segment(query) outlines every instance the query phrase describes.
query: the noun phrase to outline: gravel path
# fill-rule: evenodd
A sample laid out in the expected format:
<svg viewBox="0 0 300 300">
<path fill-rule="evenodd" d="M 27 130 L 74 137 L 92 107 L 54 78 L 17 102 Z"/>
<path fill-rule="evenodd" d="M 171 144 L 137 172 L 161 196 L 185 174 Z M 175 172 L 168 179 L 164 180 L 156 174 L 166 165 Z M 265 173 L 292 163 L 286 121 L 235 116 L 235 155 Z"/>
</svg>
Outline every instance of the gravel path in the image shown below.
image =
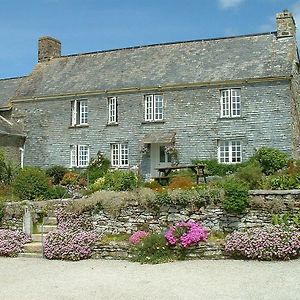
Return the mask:
<svg viewBox="0 0 300 300">
<path fill-rule="evenodd" d="M 173 299 L 202 299 L 209 300 L 228 299 L 255 300 L 266 299 L 279 300 L 300 299 L 300 259 L 287 262 L 267 262 L 226 260 L 212 261 L 187 261 L 156 265 L 143 265 L 123 261 L 89 260 L 77 262 L 51 261 L 45 259 L 23 258 L 0 258 L 0 300 L 28 299 L 32 300 L 55 299 L 131 299 Z"/>
</svg>

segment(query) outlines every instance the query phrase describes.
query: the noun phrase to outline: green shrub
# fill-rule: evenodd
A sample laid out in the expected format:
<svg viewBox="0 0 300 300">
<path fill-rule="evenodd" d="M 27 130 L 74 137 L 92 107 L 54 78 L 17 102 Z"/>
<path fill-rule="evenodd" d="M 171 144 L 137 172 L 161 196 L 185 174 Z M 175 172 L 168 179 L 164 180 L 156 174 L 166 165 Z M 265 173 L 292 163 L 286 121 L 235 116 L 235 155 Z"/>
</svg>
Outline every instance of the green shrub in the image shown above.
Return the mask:
<svg viewBox="0 0 300 300">
<path fill-rule="evenodd" d="M 1 200 L 0 198 L 0 224 L 1 226 L 1 222 L 4 215 L 4 200 Z"/>
<path fill-rule="evenodd" d="M 7 161 L 5 156 L 4 151 L 3 152 L 0 148 L 0 183 L 9 184 L 11 183 L 13 179 L 17 172 L 18 168 L 17 168 L 13 165 L 11 161 Z"/>
<path fill-rule="evenodd" d="M 91 161 L 85 173 L 86 177 L 87 178 L 89 183 L 92 184 L 99 178 L 104 176 L 106 174 L 110 167 L 110 161 L 106 158 L 105 158 L 103 154 L 99 151 L 97 154 L 96 158 L 91 159 Z"/>
<path fill-rule="evenodd" d="M 146 263 L 155 264 L 173 261 L 177 259 L 176 252 L 169 248 L 166 239 L 164 235 L 159 233 L 153 233 L 143 238 L 139 244 L 132 246 L 131 251 L 131 260 L 142 263 Z"/>
<path fill-rule="evenodd" d="M 256 189 L 260 188 L 260 183 L 263 177 L 262 168 L 261 170 L 260 164 L 256 161 L 252 161 L 244 165 L 241 165 L 237 170 L 235 177 L 244 182 L 248 185 L 250 189 Z"/>
<path fill-rule="evenodd" d="M 137 176 L 131 171 L 116 170 L 112 170 L 112 171 L 107 172 L 105 176 L 98 179 L 90 188 L 95 191 L 100 189 L 104 190 L 117 191 L 125 191 L 132 190 L 138 187 L 139 185 L 139 181 Z"/>
<path fill-rule="evenodd" d="M 63 178 L 65 174 L 68 170 L 64 167 L 59 165 L 56 165 L 51 167 L 46 170 L 46 174 L 52 179 L 52 183 L 55 185 L 59 184 Z"/>
<path fill-rule="evenodd" d="M 248 186 L 243 182 L 237 180 L 236 178 L 232 177 L 228 177 L 220 183 L 223 189 L 225 194 L 222 203 L 223 208 L 227 211 L 233 213 L 241 213 L 245 211 L 249 204 Z"/>
<path fill-rule="evenodd" d="M 257 160 L 260 164 L 261 167 L 264 174 L 268 175 L 273 174 L 277 171 L 285 167 L 287 167 L 288 161 L 288 155 L 285 153 L 277 149 L 267 147 L 263 147 L 259 149 L 258 149 L 253 157 L 253 159 Z"/>
<path fill-rule="evenodd" d="M 35 167 L 26 167 L 21 170 L 16 177 L 14 183 L 14 190 L 16 194 L 21 200 L 25 200 L 44 199 L 48 197 L 49 193 L 49 179 L 44 171 L 39 168 Z"/>
<path fill-rule="evenodd" d="M 51 186 L 49 189 L 49 198 L 51 199 L 55 199 L 68 198 L 70 196 L 66 188 L 62 186 L 58 185 L 54 185 L 56 186 Z"/>
<path fill-rule="evenodd" d="M 214 176 L 223 176 L 234 173 L 237 169 L 238 168 L 238 164 L 223 164 L 219 163 L 217 159 L 211 159 L 207 160 L 194 160 L 193 163 L 197 164 L 202 164 L 206 165 L 206 170 L 205 170 L 209 175 Z"/>
</svg>

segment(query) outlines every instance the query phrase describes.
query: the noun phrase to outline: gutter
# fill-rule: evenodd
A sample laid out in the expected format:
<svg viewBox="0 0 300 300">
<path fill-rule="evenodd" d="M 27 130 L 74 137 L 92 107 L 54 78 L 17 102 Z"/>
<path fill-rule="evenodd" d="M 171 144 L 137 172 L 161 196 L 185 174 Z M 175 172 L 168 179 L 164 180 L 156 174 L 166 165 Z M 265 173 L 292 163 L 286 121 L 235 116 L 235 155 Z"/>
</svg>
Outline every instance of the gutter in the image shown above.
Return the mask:
<svg viewBox="0 0 300 300">
<path fill-rule="evenodd" d="M 207 87 L 221 87 L 245 84 L 260 83 L 268 82 L 285 81 L 290 81 L 292 78 L 292 76 L 279 76 L 275 77 L 271 77 L 253 78 L 230 80 L 215 81 L 199 82 L 192 83 L 172 84 L 161 85 L 156 86 L 138 87 L 132 87 L 119 89 L 103 90 L 99 90 L 80 92 L 67 93 L 48 95 L 43 95 L 37 96 L 12 98 L 9 100 L 13 103 L 41 100 L 62 99 L 72 97 L 92 96 L 99 95 L 112 95 L 133 93 L 144 92 L 154 92 L 152 91 L 160 92 L 176 90 L 183 89 L 189 89 Z"/>
</svg>

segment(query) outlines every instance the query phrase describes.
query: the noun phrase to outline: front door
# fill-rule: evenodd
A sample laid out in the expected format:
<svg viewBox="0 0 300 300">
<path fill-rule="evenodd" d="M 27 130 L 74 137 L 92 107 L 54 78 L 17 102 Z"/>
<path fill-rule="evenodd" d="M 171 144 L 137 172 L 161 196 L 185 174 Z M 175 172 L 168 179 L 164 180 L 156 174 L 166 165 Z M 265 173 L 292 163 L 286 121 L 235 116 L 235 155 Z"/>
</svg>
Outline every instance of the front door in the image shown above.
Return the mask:
<svg viewBox="0 0 300 300">
<path fill-rule="evenodd" d="M 171 165 L 171 156 L 165 152 L 165 146 L 168 144 L 151 144 L 151 153 L 150 151 L 151 157 L 151 177 L 157 177 L 159 176 L 159 172 L 155 168 L 169 166 Z"/>
</svg>

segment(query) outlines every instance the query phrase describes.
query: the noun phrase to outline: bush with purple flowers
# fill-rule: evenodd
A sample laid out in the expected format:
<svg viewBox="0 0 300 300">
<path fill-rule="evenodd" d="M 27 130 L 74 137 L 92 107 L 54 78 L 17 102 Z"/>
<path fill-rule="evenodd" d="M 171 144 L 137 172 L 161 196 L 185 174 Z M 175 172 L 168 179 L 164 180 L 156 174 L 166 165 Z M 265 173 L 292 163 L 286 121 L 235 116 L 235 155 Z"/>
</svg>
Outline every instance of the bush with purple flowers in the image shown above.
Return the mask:
<svg viewBox="0 0 300 300">
<path fill-rule="evenodd" d="M 226 240 L 225 251 L 230 255 L 234 257 L 241 258 L 265 260 L 287 260 L 293 258 L 299 257 L 300 253 L 300 230 L 293 227 L 275 225 L 271 225 L 261 228 L 252 228 L 244 232 L 236 231 L 229 235 Z"/>
<path fill-rule="evenodd" d="M 180 222 L 175 225 L 176 226 L 171 226 L 165 235 L 169 245 L 173 246 L 177 246 L 181 247 L 186 248 L 197 245 L 202 241 L 206 241 L 208 237 L 208 230 L 205 228 L 200 224 L 194 221 L 191 220 L 187 222 Z"/>
<path fill-rule="evenodd" d="M 16 231 L 5 229 L 0 229 L 0 256 L 10 256 L 8 257 L 16 256 L 22 249 L 25 243 L 30 242 L 31 238 L 24 233 L 20 231 Z"/>
<path fill-rule="evenodd" d="M 89 258 L 92 254 L 92 247 L 98 238 L 97 234 L 93 229 L 91 221 L 83 214 L 66 211 L 61 209 L 56 211 L 56 214 L 58 222 L 57 230 L 50 232 L 46 237 L 44 243 L 44 256 L 49 259 L 78 260 Z"/>
<path fill-rule="evenodd" d="M 92 253 L 92 245 L 96 242 L 97 236 L 95 232 L 91 231 L 82 231 L 76 232 L 61 230 L 54 230 L 56 231 L 49 232 L 45 239 L 44 244 L 44 254 L 46 258 L 51 259 L 56 259 L 71 260 L 75 261 L 77 260 L 86 259 L 90 257 Z"/>
</svg>

